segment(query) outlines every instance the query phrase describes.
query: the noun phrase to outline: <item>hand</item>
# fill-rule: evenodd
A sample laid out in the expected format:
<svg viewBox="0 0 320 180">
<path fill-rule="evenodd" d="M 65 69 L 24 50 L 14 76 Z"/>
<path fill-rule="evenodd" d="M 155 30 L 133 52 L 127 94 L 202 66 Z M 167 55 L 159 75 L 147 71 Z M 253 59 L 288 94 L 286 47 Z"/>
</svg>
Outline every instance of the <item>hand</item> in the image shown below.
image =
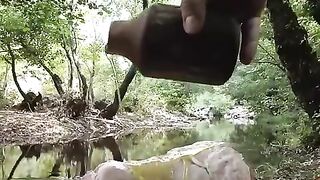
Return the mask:
<svg viewBox="0 0 320 180">
<path fill-rule="evenodd" d="M 244 64 L 249 64 L 255 56 L 258 43 L 259 39 L 260 30 L 261 14 L 266 5 L 267 0 L 182 0 L 181 5 L 183 24 L 185 32 L 189 34 L 194 34 L 201 31 L 205 20 L 206 6 L 207 1 L 217 1 L 216 4 L 221 5 L 226 8 L 230 8 L 232 15 L 242 23 L 241 29 L 242 33 L 242 39 L 240 53 L 240 61 Z"/>
</svg>

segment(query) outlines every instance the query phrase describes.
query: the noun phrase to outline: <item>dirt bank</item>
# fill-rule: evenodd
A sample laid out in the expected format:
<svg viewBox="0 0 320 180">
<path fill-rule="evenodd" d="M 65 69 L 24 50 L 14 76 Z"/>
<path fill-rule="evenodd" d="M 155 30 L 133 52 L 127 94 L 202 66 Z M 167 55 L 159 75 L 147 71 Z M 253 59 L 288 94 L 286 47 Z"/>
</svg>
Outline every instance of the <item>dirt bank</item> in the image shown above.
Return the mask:
<svg viewBox="0 0 320 180">
<path fill-rule="evenodd" d="M 61 143 L 75 139 L 83 139 L 88 140 L 108 135 L 112 136 L 116 136 L 133 131 L 134 129 L 143 128 L 157 129 L 184 128 L 191 128 L 196 119 L 180 116 L 161 116 L 161 115 L 143 118 L 133 114 L 122 114 L 115 117 L 114 120 L 109 120 L 98 118 L 94 116 L 88 117 L 81 117 L 76 119 L 72 119 L 67 117 L 58 115 L 54 112 L 36 113 L 32 113 L 13 111 L 0 111 L 0 146 L 29 144 L 50 143 Z"/>
</svg>

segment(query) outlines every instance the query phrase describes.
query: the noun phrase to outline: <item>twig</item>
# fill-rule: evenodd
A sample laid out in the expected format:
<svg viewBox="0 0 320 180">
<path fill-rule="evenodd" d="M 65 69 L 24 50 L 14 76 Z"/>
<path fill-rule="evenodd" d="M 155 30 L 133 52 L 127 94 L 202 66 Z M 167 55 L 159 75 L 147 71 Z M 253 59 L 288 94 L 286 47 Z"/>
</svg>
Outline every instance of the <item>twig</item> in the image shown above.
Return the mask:
<svg viewBox="0 0 320 180">
<path fill-rule="evenodd" d="M 266 54 L 267 52 L 267 55 L 271 57 L 273 60 L 278 61 L 269 51 L 260 44 L 257 45 L 260 47 Z"/>
<path fill-rule="evenodd" d="M 270 64 L 275 66 L 279 68 L 281 71 L 286 72 L 286 69 L 279 64 L 267 61 L 258 61 L 254 63 L 261 64 Z"/>
<path fill-rule="evenodd" d="M 11 63 L 7 58 L 3 57 L 3 59 L 7 62 L 5 63 L 11 64 Z"/>
<path fill-rule="evenodd" d="M 260 61 L 256 62 L 256 63 L 260 64 L 258 63 L 263 64 L 270 64 L 275 66 L 279 68 L 280 69 L 282 70 L 280 71 L 286 72 L 286 69 L 282 66 L 280 66 L 282 65 L 277 63 L 266 61 Z M 275 61 L 280 61 L 272 55 L 269 51 L 260 44 L 257 45 L 269 56 L 269 57 Z"/>
</svg>

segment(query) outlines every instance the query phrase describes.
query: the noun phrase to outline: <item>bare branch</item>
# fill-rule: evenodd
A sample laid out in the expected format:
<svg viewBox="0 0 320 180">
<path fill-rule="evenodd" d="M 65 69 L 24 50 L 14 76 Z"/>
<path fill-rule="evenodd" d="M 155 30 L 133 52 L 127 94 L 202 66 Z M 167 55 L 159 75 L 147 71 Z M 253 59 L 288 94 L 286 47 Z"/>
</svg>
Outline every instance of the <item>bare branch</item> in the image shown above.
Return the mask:
<svg viewBox="0 0 320 180">
<path fill-rule="evenodd" d="M 260 44 L 257 45 L 271 58 L 275 61 L 278 62 L 279 60 L 272 55 L 269 51 Z"/>
<path fill-rule="evenodd" d="M 286 72 L 286 69 L 284 67 L 277 63 L 266 61 L 258 61 L 254 63 L 261 64 L 269 64 L 275 66 L 281 70 L 281 71 Z"/>
<path fill-rule="evenodd" d="M 272 55 L 267 49 L 260 44 L 258 44 L 259 47 L 272 59 L 273 59 L 275 62 L 273 62 L 267 61 L 259 61 L 255 63 L 262 64 L 270 64 L 275 66 L 279 68 L 281 71 L 286 72 L 286 70 L 281 64 L 275 63 L 276 62 L 278 62 L 279 60 Z"/>
<path fill-rule="evenodd" d="M 13 48 L 11 49 L 13 52 L 21 50 L 23 48 L 19 48 L 15 49 Z M 0 50 L 0 53 L 9 53 L 8 50 Z"/>
<path fill-rule="evenodd" d="M 4 59 L 6 63 L 11 64 L 10 60 L 5 57 L 2 58 Z"/>
</svg>

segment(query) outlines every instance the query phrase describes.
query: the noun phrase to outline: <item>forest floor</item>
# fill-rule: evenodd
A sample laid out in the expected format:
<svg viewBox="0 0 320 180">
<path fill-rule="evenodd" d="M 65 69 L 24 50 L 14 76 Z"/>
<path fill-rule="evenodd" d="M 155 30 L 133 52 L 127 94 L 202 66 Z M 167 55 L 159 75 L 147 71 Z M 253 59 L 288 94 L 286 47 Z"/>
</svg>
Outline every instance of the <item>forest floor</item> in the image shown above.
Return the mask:
<svg viewBox="0 0 320 180">
<path fill-rule="evenodd" d="M 144 117 L 139 116 L 131 113 L 123 113 L 118 115 L 112 120 L 103 119 L 93 115 L 75 118 L 70 118 L 63 114 L 58 114 L 53 111 L 49 111 L 41 113 L 39 112 L 32 113 L 28 112 L 14 111 L 5 110 L 0 112 L 0 146 L 13 145 L 38 144 L 47 143 L 63 143 L 75 139 L 89 140 L 101 137 L 102 136 L 114 136 L 116 137 L 140 128 L 149 129 L 173 129 L 171 128 L 185 129 L 192 128 L 196 119 L 179 115 L 170 115 L 166 114 L 165 116 L 162 114 Z"/>
</svg>

